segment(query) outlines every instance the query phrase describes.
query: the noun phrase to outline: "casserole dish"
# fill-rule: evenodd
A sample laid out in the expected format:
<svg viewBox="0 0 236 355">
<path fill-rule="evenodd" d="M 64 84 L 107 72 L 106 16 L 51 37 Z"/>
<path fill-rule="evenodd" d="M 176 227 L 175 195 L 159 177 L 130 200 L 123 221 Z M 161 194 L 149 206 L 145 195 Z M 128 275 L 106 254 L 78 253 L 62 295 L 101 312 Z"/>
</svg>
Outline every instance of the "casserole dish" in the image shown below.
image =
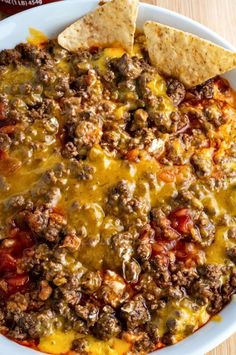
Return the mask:
<svg viewBox="0 0 236 355">
<path fill-rule="evenodd" d="M 28 29 L 33 26 L 46 34 L 50 37 L 56 36 L 59 31 L 76 19 L 90 11 L 97 5 L 97 1 L 67 1 L 69 2 L 58 3 L 45 6 L 30 10 L 5 20 L 0 24 L 1 32 L 1 49 L 12 48 L 18 43 L 25 40 L 28 34 Z M 219 322 L 212 321 L 188 338 L 174 346 L 159 350 L 159 354 L 179 354 L 183 355 L 192 354 L 201 354 L 213 348 L 233 333 L 236 329 L 236 322 L 234 319 L 235 303 L 234 300 L 221 312 L 222 320 Z M 149 5 L 141 4 L 140 7 L 137 27 L 142 27 L 143 22 L 147 20 L 155 20 L 167 25 L 173 26 L 179 29 L 190 32 L 212 41 L 228 49 L 235 50 L 232 46 L 211 31 L 191 20 L 179 15 L 164 9 Z M 5 354 L 10 354 L 14 353 L 21 354 L 33 354 L 33 350 L 24 348 L 2 337 L 1 340 L 1 348 Z M 233 87 L 236 82 L 235 71 L 227 74 L 227 78 Z"/>
</svg>

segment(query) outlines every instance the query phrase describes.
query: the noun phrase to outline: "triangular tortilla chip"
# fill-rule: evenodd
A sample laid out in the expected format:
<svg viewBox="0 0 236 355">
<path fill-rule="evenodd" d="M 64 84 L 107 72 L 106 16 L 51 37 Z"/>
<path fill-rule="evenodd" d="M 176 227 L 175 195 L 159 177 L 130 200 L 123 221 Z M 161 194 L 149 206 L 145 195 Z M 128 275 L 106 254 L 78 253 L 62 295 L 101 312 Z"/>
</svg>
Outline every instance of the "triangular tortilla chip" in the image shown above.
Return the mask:
<svg viewBox="0 0 236 355">
<path fill-rule="evenodd" d="M 184 32 L 156 22 L 149 21 L 144 24 L 144 31 L 146 36 L 149 55 L 152 64 L 157 67 L 160 73 L 177 78 L 181 81 L 188 87 L 196 86 L 215 76 L 226 72 L 236 67 L 236 53 L 225 49 L 206 40 L 200 38 L 192 34 Z"/>
<path fill-rule="evenodd" d="M 112 0 L 99 7 L 93 12 L 83 17 L 64 30 L 58 37 L 58 43 L 63 47 L 70 51 L 76 51 L 80 48 L 89 48 L 95 46 L 103 47 L 113 45 L 118 45 L 120 46 L 129 52 L 131 52 L 133 47 L 134 37 L 138 7 L 138 0 Z"/>
</svg>

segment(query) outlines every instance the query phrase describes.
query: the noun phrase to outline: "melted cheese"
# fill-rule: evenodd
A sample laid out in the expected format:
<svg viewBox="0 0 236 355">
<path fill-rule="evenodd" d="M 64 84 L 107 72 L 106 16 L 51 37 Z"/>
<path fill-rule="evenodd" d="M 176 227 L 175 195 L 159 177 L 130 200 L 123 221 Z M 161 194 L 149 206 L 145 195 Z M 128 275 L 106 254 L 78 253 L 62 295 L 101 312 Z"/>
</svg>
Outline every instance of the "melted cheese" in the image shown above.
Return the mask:
<svg viewBox="0 0 236 355">
<path fill-rule="evenodd" d="M 206 310 L 206 306 L 200 306 L 194 305 L 186 298 L 184 298 L 179 301 L 174 301 L 169 303 L 167 307 L 157 312 L 157 317 L 153 320 L 155 324 L 157 324 L 160 336 L 163 336 L 166 332 L 168 330 L 166 324 L 167 321 L 174 316 L 177 322 L 177 330 L 174 342 L 177 342 L 181 340 L 186 337 L 189 327 L 192 327 L 193 331 L 197 329 L 203 325 L 208 321 L 210 317 Z"/>
<path fill-rule="evenodd" d="M 167 87 L 166 89 L 166 84 L 164 78 L 163 78 L 158 74 L 156 74 L 156 76 L 154 80 L 150 81 L 147 85 L 154 95 L 162 98 L 162 101 L 161 101 L 159 110 L 164 112 L 167 114 L 176 111 L 176 107 L 173 104 L 171 100 L 166 93 Z"/>
<path fill-rule="evenodd" d="M 44 33 L 37 29 L 33 28 L 29 28 L 30 37 L 29 35 L 27 38 L 27 42 L 34 45 L 40 45 L 48 41 L 48 38 Z"/>
<path fill-rule="evenodd" d="M 126 52 L 121 48 L 105 48 L 103 51 L 101 56 L 97 59 L 92 62 L 93 65 L 98 68 L 98 70 L 102 73 L 103 73 L 107 71 L 107 67 L 106 64 L 108 59 L 116 58 L 120 58 Z"/>
<path fill-rule="evenodd" d="M 88 341 L 88 345 L 85 350 L 87 351 L 89 355 L 126 355 L 130 348 L 130 345 L 124 341 L 120 340 L 121 339 L 112 338 L 107 341 L 100 341 L 90 336 L 81 336 L 77 334 L 73 331 L 64 332 L 57 330 L 50 336 L 41 338 L 39 345 L 39 350 L 45 352 L 52 354 L 62 354 L 67 352 L 70 350 L 72 342 L 76 339 L 82 337 Z"/>
<path fill-rule="evenodd" d="M 16 85 L 28 83 L 34 81 L 35 75 L 35 71 L 33 68 L 24 66 L 18 66 L 20 67 L 16 69 L 11 65 L 1 74 L 0 87 L 0 91 L 6 92 L 6 93 L 10 94 L 10 98 L 12 98 L 11 94 L 13 90 L 12 85 L 13 82 Z"/>
<path fill-rule="evenodd" d="M 59 330 L 57 330 L 50 336 L 46 337 L 42 337 L 40 340 L 39 346 L 39 350 L 45 352 L 52 354 L 62 354 L 67 352 L 70 350 L 72 342 L 75 338 L 75 334 L 76 335 L 74 331 L 63 332 Z"/>
</svg>

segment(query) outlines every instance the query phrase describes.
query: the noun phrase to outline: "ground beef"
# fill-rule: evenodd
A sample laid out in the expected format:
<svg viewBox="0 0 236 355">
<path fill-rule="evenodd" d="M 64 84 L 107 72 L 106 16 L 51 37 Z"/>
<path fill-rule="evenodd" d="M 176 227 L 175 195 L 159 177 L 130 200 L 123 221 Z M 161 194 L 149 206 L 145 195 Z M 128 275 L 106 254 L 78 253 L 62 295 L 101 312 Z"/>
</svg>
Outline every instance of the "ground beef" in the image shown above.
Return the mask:
<svg viewBox="0 0 236 355">
<path fill-rule="evenodd" d="M 51 295 L 53 290 L 51 286 L 49 285 L 48 281 L 44 280 L 43 279 L 40 283 L 40 288 L 39 297 L 42 301 L 46 301 Z"/>
<path fill-rule="evenodd" d="M 139 276 L 141 272 L 141 268 L 139 264 L 135 259 L 131 259 L 131 260 L 124 262 L 123 263 L 123 275 L 125 280 L 129 283 L 137 283 L 139 279 Z"/>
<path fill-rule="evenodd" d="M 25 206 L 25 199 L 23 195 L 16 195 L 11 197 L 6 201 L 5 205 L 7 209 L 16 209 L 21 208 Z"/>
<path fill-rule="evenodd" d="M 133 196 L 133 192 L 130 184 L 126 180 L 122 180 L 115 185 L 108 193 L 106 209 L 115 216 L 119 216 L 122 220 L 125 225 L 131 225 L 132 221 L 135 220 L 136 226 L 139 221 L 140 227 L 147 222 L 146 207 L 142 201 Z"/>
<path fill-rule="evenodd" d="M 179 138 L 174 138 L 167 142 L 165 146 L 166 152 L 165 150 L 165 154 L 162 158 L 162 161 L 165 163 L 179 165 L 183 165 L 189 163 L 190 155 L 188 151 L 188 147 L 185 143 L 181 136 L 177 137 Z"/>
<path fill-rule="evenodd" d="M 46 230 L 48 224 L 49 218 L 49 212 L 48 210 L 42 211 L 38 209 L 39 210 L 35 210 L 34 213 L 30 214 L 28 218 L 29 228 L 30 226 L 31 230 L 37 234 L 39 234 L 45 230 Z"/>
<path fill-rule="evenodd" d="M 62 284 L 62 286 L 59 286 L 60 292 L 57 292 L 57 298 L 59 298 L 61 300 L 63 297 L 63 302 L 71 306 L 75 306 L 76 305 L 80 302 L 82 294 L 81 293 L 79 289 L 79 284 L 73 282 L 73 279 L 68 282 L 65 283 L 67 284 Z"/>
<path fill-rule="evenodd" d="M 37 66 L 42 66 L 46 64 L 48 65 L 52 64 L 51 58 L 50 54 L 46 51 L 42 49 L 39 49 L 39 47 L 32 45 L 28 43 L 22 43 L 16 46 L 16 50 L 20 53 L 23 63 L 24 61 L 33 63 Z"/>
<path fill-rule="evenodd" d="M 3 65 L 16 64 L 20 63 L 21 59 L 21 55 L 19 51 L 15 49 L 8 49 L 0 52 L 0 65 Z"/>
<path fill-rule="evenodd" d="M 204 156 L 194 153 L 191 159 L 191 162 L 194 168 L 196 173 L 199 177 L 203 176 L 205 177 L 209 177 L 212 173 L 212 164 L 213 164 L 212 160 Z"/>
<path fill-rule="evenodd" d="M 0 150 L 5 151 L 9 150 L 11 144 L 11 140 L 9 136 L 7 134 L 1 133 L 0 134 Z"/>
<path fill-rule="evenodd" d="M 227 256 L 235 265 L 236 263 L 236 247 L 231 247 L 233 248 L 228 248 L 226 251 Z"/>
<path fill-rule="evenodd" d="M 74 143 L 73 142 L 70 142 L 66 143 L 62 150 L 62 152 L 61 152 L 63 157 L 67 159 L 69 159 L 77 156 L 78 154 L 77 148 L 76 147 Z"/>
<path fill-rule="evenodd" d="M 214 83 L 212 79 L 211 79 L 206 82 L 190 90 L 190 91 L 198 100 L 203 99 L 209 99 L 213 98 L 214 94 L 214 88 L 213 83 Z"/>
<path fill-rule="evenodd" d="M 139 159 L 139 155 L 143 149 L 148 152 L 151 156 L 158 157 L 161 155 L 164 149 L 164 143 L 161 138 L 156 138 L 155 132 L 153 132 L 153 130 L 149 128 L 143 128 L 142 130 L 138 130 L 135 132 L 134 139 L 130 141 L 129 146 L 131 150 L 126 154 L 126 158 L 130 161 L 138 161 Z"/>
<path fill-rule="evenodd" d="M 236 272 L 234 271 L 232 271 L 230 279 L 230 284 L 232 288 L 233 286 L 233 290 L 235 294 L 236 282 Z"/>
<path fill-rule="evenodd" d="M 228 238 L 230 238 L 234 240 L 235 238 L 236 240 L 236 227 L 229 227 L 227 234 Z"/>
<path fill-rule="evenodd" d="M 93 329 L 94 335 L 100 339 L 105 340 L 109 339 L 109 338 L 118 336 L 121 331 L 121 327 L 119 322 L 114 313 L 114 312 L 110 306 L 105 306 L 99 316 L 99 318 L 95 325 Z"/>
<path fill-rule="evenodd" d="M 150 119 L 158 130 L 164 133 L 176 133 L 180 131 L 184 130 L 188 128 L 189 121 L 188 116 L 184 114 L 182 115 L 179 113 L 174 111 L 170 113 L 162 112 L 159 110 L 152 109 L 150 110 L 149 111 L 149 115 Z"/>
<path fill-rule="evenodd" d="M 130 301 L 127 301 L 121 308 L 121 314 L 122 320 L 123 318 L 126 323 L 127 329 L 133 329 L 148 322 L 150 319 L 150 314 L 145 303 L 144 299 L 140 296 L 137 296 Z"/>
<path fill-rule="evenodd" d="M 41 314 L 32 312 L 28 313 L 24 313 L 20 312 L 14 314 L 8 313 L 6 317 L 6 321 L 10 328 L 9 335 L 17 339 L 21 340 L 26 339 L 29 337 L 34 339 L 47 334 L 51 334 L 53 331 L 53 324 L 57 324 L 57 320 L 54 313 L 50 310 L 46 311 L 45 309 Z"/>
<path fill-rule="evenodd" d="M 164 256 L 160 254 L 161 255 L 156 255 L 150 262 L 149 267 L 152 271 L 152 272 L 156 285 L 161 288 L 167 288 L 171 286 L 171 276 L 172 276 L 170 271 L 169 268 L 166 258 L 162 257 Z"/>
<path fill-rule="evenodd" d="M 218 127 L 225 123 L 227 121 L 227 117 L 224 115 L 222 113 L 221 109 L 216 104 L 214 105 L 213 103 L 213 105 L 206 107 L 204 111 L 204 115 L 207 121 L 211 123 L 216 127 Z"/>
<path fill-rule="evenodd" d="M 155 99 L 155 96 L 151 93 L 151 89 L 149 88 L 147 84 L 152 81 L 153 77 L 153 72 L 144 71 L 138 78 L 137 81 L 137 86 L 138 92 L 140 99 L 142 99 L 146 102 L 150 104 L 154 105 L 154 103 L 158 103 L 158 99 Z"/>
<path fill-rule="evenodd" d="M 195 216 L 195 223 L 193 228 L 191 228 L 191 236 L 194 241 L 198 242 L 203 246 L 209 246 L 213 243 L 215 236 L 215 227 L 213 223 L 206 213 L 202 211 Z"/>
<path fill-rule="evenodd" d="M 222 270 L 223 272 L 222 266 L 218 265 L 210 264 L 206 264 L 208 265 L 203 265 L 198 267 L 198 271 L 199 275 L 210 281 L 214 283 L 218 283 L 220 282 L 220 278 L 222 275 Z"/>
<path fill-rule="evenodd" d="M 86 155 L 87 151 L 95 144 L 99 143 L 100 140 L 102 135 L 102 132 L 100 127 L 95 125 L 91 122 L 89 122 L 81 121 L 76 128 L 75 133 L 76 139 L 75 137 L 74 143 L 77 149 L 78 153 L 79 156 L 83 156 Z"/>
<path fill-rule="evenodd" d="M 81 279 L 81 283 L 82 289 L 84 292 L 89 294 L 94 292 L 99 289 L 100 285 L 101 287 L 102 281 L 101 276 L 99 271 L 95 272 L 91 271 L 87 271 L 82 277 Z"/>
<path fill-rule="evenodd" d="M 98 307 L 91 303 L 88 303 L 83 306 L 81 305 L 76 305 L 75 307 L 75 311 L 77 315 L 85 321 L 86 321 L 88 327 L 92 326 L 97 322 L 99 314 L 99 307 Z"/>
<path fill-rule="evenodd" d="M 62 248 L 66 248 L 70 251 L 73 252 L 78 251 L 81 245 L 81 238 L 80 238 L 73 233 L 70 234 L 66 235 L 63 241 L 62 242 L 61 246 Z"/>
<path fill-rule="evenodd" d="M 111 60 L 110 63 L 111 68 L 112 68 L 121 76 L 130 79 L 136 79 L 141 73 L 142 72 L 142 68 L 139 61 L 136 57 L 131 58 L 126 54 L 125 54 L 120 58 L 116 58 Z"/>
<path fill-rule="evenodd" d="M 70 89 L 70 81 L 68 76 L 63 76 L 65 77 L 59 77 L 55 80 L 52 79 L 52 83 L 49 82 L 49 83 L 48 87 L 44 89 L 44 94 L 47 98 L 51 99 L 49 98 L 59 99 L 59 98 L 72 96 L 74 92 Z M 48 83 L 48 79 L 47 77 L 47 81 Z"/>
<path fill-rule="evenodd" d="M 81 355 L 87 355 L 88 353 L 86 352 L 87 344 L 88 346 L 88 341 L 84 338 L 80 338 L 73 340 L 72 345 L 72 350 Z"/>
<path fill-rule="evenodd" d="M 133 248 L 133 237 L 131 233 L 126 232 L 123 232 L 116 234 L 112 237 L 111 244 L 112 250 L 114 250 L 115 255 L 117 255 L 120 259 L 125 261 L 129 261 L 134 251 Z"/>
<path fill-rule="evenodd" d="M 166 216 L 162 210 L 156 208 L 151 211 L 152 219 L 152 226 L 158 236 L 164 236 L 165 238 L 173 240 L 178 238 L 179 237 L 179 233 L 171 227 L 171 222 Z"/>
<path fill-rule="evenodd" d="M 189 290 L 190 293 L 196 300 L 200 305 L 208 304 L 208 312 L 212 314 L 217 313 L 222 306 L 223 300 L 221 290 L 221 277 L 224 271 L 220 265 L 213 265 L 203 265 L 198 268 L 198 272 L 200 276 L 200 280 L 194 281 Z"/>
<path fill-rule="evenodd" d="M 7 311 L 12 312 L 19 312 L 17 311 L 23 312 L 27 310 L 29 306 L 29 297 L 26 296 L 28 295 L 24 295 L 20 293 L 15 293 L 17 294 L 12 295 L 7 302 L 6 307 L 7 307 Z"/>
<path fill-rule="evenodd" d="M 155 234 L 155 230 L 152 228 L 150 224 L 147 224 L 141 229 L 139 237 L 136 244 L 136 252 L 138 256 L 138 259 L 142 261 L 140 262 L 143 262 L 147 260 L 151 257 L 152 251 L 152 244 L 154 241 Z"/>
<path fill-rule="evenodd" d="M 141 333 L 141 332 L 137 334 L 137 339 L 133 344 L 132 349 L 135 353 L 139 354 L 145 352 L 145 354 L 148 350 L 148 352 L 156 350 L 155 349 L 155 345 L 150 338 L 145 332 Z"/>
<path fill-rule="evenodd" d="M 92 180 L 95 172 L 95 168 L 81 161 L 73 160 L 70 165 L 70 169 L 71 173 L 72 176 L 79 180 Z"/>
<path fill-rule="evenodd" d="M 126 284 L 124 279 L 115 272 L 110 270 L 107 270 L 104 276 L 104 279 L 101 286 L 96 293 L 98 298 L 104 303 L 111 306 L 115 309 L 116 309 L 127 299 L 128 295 L 126 292 Z"/>
<path fill-rule="evenodd" d="M 163 295 L 162 289 L 158 286 L 158 281 L 154 274 L 157 273 L 154 271 L 152 275 L 151 267 L 148 271 L 146 269 L 144 273 L 144 270 L 140 276 L 139 281 L 135 286 L 135 289 L 138 293 L 142 295 L 145 300 L 147 306 L 150 311 L 155 310 L 159 308 L 161 303 L 161 299 Z M 149 263 L 148 267 L 150 267 L 150 263 Z M 147 267 L 147 263 L 145 266 Z"/>
<path fill-rule="evenodd" d="M 84 91 L 88 90 L 89 86 L 92 86 L 95 82 L 97 80 L 96 71 L 92 69 L 89 69 L 86 73 L 79 76 L 71 83 L 72 88 L 76 89 L 80 94 Z"/>
<path fill-rule="evenodd" d="M 184 100 L 186 92 L 185 88 L 183 84 L 177 80 L 172 78 L 168 78 L 166 82 L 167 86 L 167 94 L 172 100 L 175 106 L 177 106 Z"/>
<path fill-rule="evenodd" d="M 144 110 L 143 109 L 139 109 L 135 111 L 134 114 L 130 129 L 131 131 L 135 131 L 139 129 L 145 128 L 146 127 L 148 123 L 147 121 L 148 117 L 148 113 Z"/>
<path fill-rule="evenodd" d="M 63 216 L 56 213 L 50 213 L 48 209 L 46 209 L 42 210 L 38 209 L 28 216 L 28 221 L 30 229 L 31 227 L 32 232 L 36 234 L 38 236 L 50 242 L 55 242 L 59 240 L 61 231 L 66 224 L 66 220 Z"/>
</svg>

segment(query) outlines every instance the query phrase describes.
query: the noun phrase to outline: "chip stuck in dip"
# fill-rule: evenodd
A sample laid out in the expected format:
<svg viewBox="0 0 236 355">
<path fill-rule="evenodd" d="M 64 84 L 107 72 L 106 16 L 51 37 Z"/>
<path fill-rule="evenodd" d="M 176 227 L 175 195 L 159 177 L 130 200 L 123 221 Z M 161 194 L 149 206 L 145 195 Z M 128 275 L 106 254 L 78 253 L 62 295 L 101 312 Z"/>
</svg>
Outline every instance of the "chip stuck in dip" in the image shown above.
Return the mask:
<svg viewBox="0 0 236 355">
<path fill-rule="evenodd" d="M 138 4 L 136 0 L 112 0 L 75 22 L 58 35 L 58 39 L 48 39 L 39 32 L 31 29 L 30 41 L 0 52 L 0 332 L 15 341 L 46 353 L 73 355 L 115 355 L 146 354 L 178 342 L 196 331 L 222 310 L 236 291 L 236 211 L 235 205 L 236 169 L 235 129 L 236 113 L 235 93 L 227 81 L 218 75 L 235 67 L 235 54 L 195 36 L 154 22 L 146 22 L 143 32 L 135 28 Z"/>
<path fill-rule="evenodd" d="M 114 44 L 122 47 L 129 52 L 131 52 L 133 45 L 135 29 L 135 23 L 137 15 L 138 5 L 138 0 L 114 0 L 106 3 L 95 11 L 83 17 L 64 30 L 58 37 L 58 43 L 63 47 L 71 51 L 76 51 L 81 48 L 102 47 L 106 47 Z"/>
<path fill-rule="evenodd" d="M 226 72 L 236 67 L 236 53 L 225 49 L 208 41 L 191 34 L 151 21 L 145 22 L 144 30 L 147 40 L 147 46 L 150 58 L 153 64 L 165 75 L 174 76 L 183 82 L 186 86 L 191 87 L 201 84 L 212 77 Z"/>
</svg>

